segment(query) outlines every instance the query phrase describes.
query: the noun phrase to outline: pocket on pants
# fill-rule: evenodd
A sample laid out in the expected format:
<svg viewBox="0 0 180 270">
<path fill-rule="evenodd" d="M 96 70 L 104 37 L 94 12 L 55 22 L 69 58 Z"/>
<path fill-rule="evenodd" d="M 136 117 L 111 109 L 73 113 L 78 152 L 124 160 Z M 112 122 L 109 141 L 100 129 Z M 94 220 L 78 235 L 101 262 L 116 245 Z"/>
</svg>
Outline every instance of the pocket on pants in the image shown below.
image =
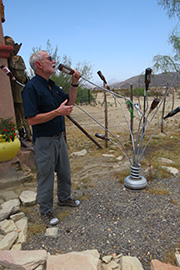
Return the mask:
<svg viewBox="0 0 180 270">
<path fill-rule="evenodd" d="M 48 172 L 50 169 L 52 165 L 52 144 L 52 138 L 44 137 L 39 137 L 41 138 L 36 138 L 35 147 L 34 146 L 35 157 L 35 161 L 36 167 L 38 171 L 38 172 L 43 174 Z"/>
</svg>

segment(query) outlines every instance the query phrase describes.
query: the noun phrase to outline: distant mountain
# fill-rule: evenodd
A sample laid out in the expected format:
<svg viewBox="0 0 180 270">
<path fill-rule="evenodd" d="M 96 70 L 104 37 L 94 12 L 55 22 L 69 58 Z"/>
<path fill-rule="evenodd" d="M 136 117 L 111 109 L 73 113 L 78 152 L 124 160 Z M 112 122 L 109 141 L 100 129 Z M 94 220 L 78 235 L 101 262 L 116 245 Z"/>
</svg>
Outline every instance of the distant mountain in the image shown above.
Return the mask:
<svg viewBox="0 0 180 270">
<path fill-rule="evenodd" d="M 174 72 L 168 72 L 166 73 L 156 74 L 152 74 L 151 77 L 151 81 L 149 87 L 164 87 L 168 84 L 169 85 L 171 84 L 176 75 L 176 73 Z M 140 76 L 135 76 L 128 79 L 122 82 L 117 82 L 110 85 L 111 89 L 114 88 L 129 89 L 131 84 L 132 84 L 133 88 L 144 88 L 145 84 L 144 82 L 145 76 L 146 75 L 138 75 Z M 178 75 L 178 76 L 173 84 L 173 87 L 180 87 L 180 75 Z"/>
</svg>

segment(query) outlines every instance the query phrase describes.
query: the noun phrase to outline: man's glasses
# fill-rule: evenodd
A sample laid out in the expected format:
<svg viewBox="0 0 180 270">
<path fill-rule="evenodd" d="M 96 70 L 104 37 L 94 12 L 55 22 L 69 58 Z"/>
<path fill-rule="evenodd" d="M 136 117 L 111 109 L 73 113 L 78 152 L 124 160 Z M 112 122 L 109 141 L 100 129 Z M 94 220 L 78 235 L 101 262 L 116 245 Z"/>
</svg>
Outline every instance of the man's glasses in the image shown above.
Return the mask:
<svg viewBox="0 0 180 270">
<path fill-rule="evenodd" d="M 50 56 L 46 57 L 48 58 L 44 58 L 50 60 L 51 61 L 55 60 Z"/>
<path fill-rule="evenodd" d="M 43 59 L 38 61 L 44 61 L 42 60 L 49 59 L 47 60 L 53 61 L 54 59 L 50 56 L 46 57 Z"/>
</svg>

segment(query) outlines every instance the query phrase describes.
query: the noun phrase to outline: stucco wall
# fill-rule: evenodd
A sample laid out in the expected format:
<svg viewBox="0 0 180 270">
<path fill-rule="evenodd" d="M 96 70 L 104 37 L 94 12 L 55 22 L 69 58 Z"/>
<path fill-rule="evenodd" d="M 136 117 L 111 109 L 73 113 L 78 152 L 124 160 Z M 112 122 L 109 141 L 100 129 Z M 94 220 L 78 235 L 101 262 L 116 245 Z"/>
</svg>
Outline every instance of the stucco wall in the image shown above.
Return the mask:
<svg viewBox="0 0 180 270">
<path fill-rule="evenodd" d="M 13 116 L 15 120 L 15 115 L 13 103 L 13 99 L 12 97 L 10 81 L 8 76 L 0 69 L 0 117 L 7 118 Z M 4 41 L 3 26 L 0 19 L 0 45 L 5 45 Z M 0 57 L 0 67 L 2 64 L 7 65 L 7 59 L 3 58 Z"/>
</svg>

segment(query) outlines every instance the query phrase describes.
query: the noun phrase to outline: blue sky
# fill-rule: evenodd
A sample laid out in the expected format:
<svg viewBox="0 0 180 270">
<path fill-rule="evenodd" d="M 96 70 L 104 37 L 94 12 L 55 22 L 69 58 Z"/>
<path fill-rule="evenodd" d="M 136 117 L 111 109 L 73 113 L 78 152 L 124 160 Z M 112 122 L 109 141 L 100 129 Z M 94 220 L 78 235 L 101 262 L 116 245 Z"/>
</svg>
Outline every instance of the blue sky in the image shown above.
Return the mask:
<svg viewBox="0 0 180 270">
<path fill-rule="evenodd" d="M 32 48 L 41 46 L 42 49 L 46 49 L 47 40 L 49 39 L 54 48 L 58 45 L 58 52 L 61 58 L 64 54 L 71 58 L 73 69 L 77 63 L 86 61 L 92 66 L 93 74 L 93 81 L 97 83 L 100 80 L 97 74 L 98 69 L 102 71 L 108 83 L 113 79 L 121 81 L 140 74 L 144 72 L 146 68 L 153 65 L 153 57 L 158 54 L 167 55 L 173 55 L 172 46 L 168 44 L 168 37 L 178 21 L 174 19 L 169 19 L 165 11 L 157 4 L 157 0 L 83 0 L 69 1 L 53 0 L 49 1 L 45 0 L 33 0 L 29 1 L 21 0 L 2 0 L 5 7 L 5 17 L 6 21 L 2 24 L 4 35 L 9 35 L 18 43 L 23 43 L 19 53 L 23 58 L 28 69 L 29 67 L 29 58 L 32 52 Z"/>
</svg>

